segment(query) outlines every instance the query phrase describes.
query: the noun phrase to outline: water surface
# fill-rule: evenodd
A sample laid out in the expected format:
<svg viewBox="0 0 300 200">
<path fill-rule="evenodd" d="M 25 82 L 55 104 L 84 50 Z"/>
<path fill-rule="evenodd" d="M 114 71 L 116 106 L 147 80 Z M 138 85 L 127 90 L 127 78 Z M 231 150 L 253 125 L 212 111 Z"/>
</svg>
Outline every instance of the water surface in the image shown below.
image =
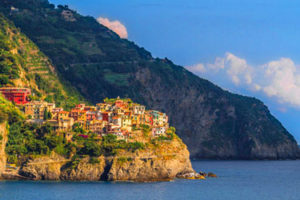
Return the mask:
<svg viewBox="0 0 300 200">
<path fill-rule="evenodd" d="M 171 200 L 193 199 L 210 200 L 294 200 L 300 200 L 300 161 L 193 161 L 194 170 L 207 172 L 211 171 L 219 175 L 219 178 L 213 178 L 205 180 L 177 180 L 170 182 L 146 183 L 119 183 L 97 182 L 45 182 L 17 181 L 6 181 L 0 182 L 0 199 L 7 200 L 94 200 L 98 199 L 115 200 L 121 199 L 130 200 L 140 199 L 145 200 L 149 199 L 162 200 L 166 199 Z"/>
</svg>

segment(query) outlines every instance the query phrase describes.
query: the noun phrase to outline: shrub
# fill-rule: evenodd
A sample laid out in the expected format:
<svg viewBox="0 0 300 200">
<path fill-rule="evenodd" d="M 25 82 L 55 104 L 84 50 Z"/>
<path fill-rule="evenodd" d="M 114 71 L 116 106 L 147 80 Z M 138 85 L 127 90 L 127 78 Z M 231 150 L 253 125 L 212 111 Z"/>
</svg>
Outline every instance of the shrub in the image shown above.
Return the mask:
<svg viewBox="0 0 300 200">
<path fill-rule="evenodd" d="M 74 156 L 73 156 L 69 164 L 68 162 L 68 165 L 70 165 L 72 169 L 78 168 L 77 167 L 79 164 L 81 160 L 82 159 L 78 156 L 76 155 Z"/>
<path fill-rule="evenodd" d="M 78 153 L 81 155 L 88 155 L 94 157 L 98 157 L 100 156 L 102 151 L 101 152 L 101 148 L 95 141 L 85 140 L 83 146 L 84 144 L 84 147 L 80 149 Z"/>
<path fill-rule="evenodd" d="M 126 162 L 127 160 L 127 158 L 125 157 L 120 157 L 117 159 L 117 163 L 118 162 L 122 164 Z"/>
<path fill-rule="evenodd" d="M 144 143 L 138 142 L 132 142 L 134 143 L 129 143 L 129 147 L 128 150 L 130 150 L 134 152 L 135 151 L 139 149 L 144 149 L 145 147 Z"/>
<path fill-rule="evenodd" d="M 90 157 L 89 163 L 93 164 L 97 164 L 101 162 L 100 161 L 97 157 Z"/>
<path fill-rule="evenodd" d="M 150 126 L 146 125 L 142 124 L 144 125 L 141 125 L 141 126 L 144 136 L 148 136 L 148 135 L 151 130 Z"/>
</svg>

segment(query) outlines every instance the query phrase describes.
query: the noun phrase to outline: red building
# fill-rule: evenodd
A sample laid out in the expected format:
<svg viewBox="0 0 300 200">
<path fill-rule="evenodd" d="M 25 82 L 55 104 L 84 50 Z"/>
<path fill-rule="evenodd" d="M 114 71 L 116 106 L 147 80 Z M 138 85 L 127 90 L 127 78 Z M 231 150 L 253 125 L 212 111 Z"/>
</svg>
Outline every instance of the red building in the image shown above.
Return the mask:
<svg viewBox="0 0 300 200">
<path fill-rule="evenodd" d="M 109 121 L 109 114 L 107 112 L 103 112 L 102 115 L 102 120 L 105 121 Z"/>
<path fill-rule="evenodd" d="M 25 104 L 29 102 L 29 95 L 31 95 L 31 90 L 27 88 L 19 88 L 7 87 L 5 88 L 0 88 L 0 91 L 6 99 L 20 105 L 21 104 Z"/>
</svg>

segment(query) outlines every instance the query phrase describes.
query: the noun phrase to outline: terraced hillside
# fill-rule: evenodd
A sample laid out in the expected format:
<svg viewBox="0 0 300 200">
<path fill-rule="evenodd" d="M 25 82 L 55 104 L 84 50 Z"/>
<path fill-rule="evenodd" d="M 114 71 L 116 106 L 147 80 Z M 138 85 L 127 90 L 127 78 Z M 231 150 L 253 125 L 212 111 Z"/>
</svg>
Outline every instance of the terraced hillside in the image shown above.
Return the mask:
<svg viewBox="0 0 300 200">
<path fill-rule="evenodd" d="M 76 90 L 62 85 L 55 71 L 55 69 L 48 58 L 44 55 L 34 43 L 23 34 L 10 22 L 2 15 L 0 15 L 0 73 L 0 86 L 30 87 L 32 90 L 34 95 L 32 98 L 44 99 L 50 102 L 55 102 L 59 105 L 66 107 L 71 106 L 78 102 L 79 96 L 76 92 Z"/>
</svg>

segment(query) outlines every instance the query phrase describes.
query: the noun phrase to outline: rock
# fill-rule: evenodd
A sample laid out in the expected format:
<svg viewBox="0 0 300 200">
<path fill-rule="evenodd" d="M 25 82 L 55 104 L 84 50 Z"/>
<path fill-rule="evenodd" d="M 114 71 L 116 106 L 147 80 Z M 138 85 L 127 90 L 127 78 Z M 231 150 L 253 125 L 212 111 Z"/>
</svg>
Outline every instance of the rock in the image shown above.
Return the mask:
<svg viewBox="0 0 300 200">
<path fill-rule="evenodd" d="M 194 172 L 188 172 L 186 173 L 182 173 L 178 175 L 177 174 L 177 178 L 186 179 L 193 179 L 191 180 L 196 179 L 205 179 L 205 178 L 204 176 Z"/>
<path fill-rule="evenodd" d="M 24 165 L 23 165 L 19 171 L 19 174 L 22 176 L 27 177 L 33 180 L 60 180 L 61 168 L 63 165 L 67 163 L 67 160 L 63 157 L 56 154 L 52 154 L 51 156 L 41 156 L 32 160 L 30 160 Z"/>
<path fill-rule="evenodd" d="M 207 177 L 214 178 L 218 177 L 215 175 L 217 174 L 215 174 L 211 172 L 210 171 L 207 175 Z"/>
<path fill-rule="evenodd" d="M 199 171 L 201 172 L 198 173 L 202 176 L 206 177 L 207 175 L 207 173 Z"/>
<path fill-rule="evenodd" d="M 177 175 L 184 172 L 185 173 L 190 172 L 195 173 L 192 168 L 191 163 L 189 159 L 189 153 L 186 147 L 179 138 L 175 138 L 170 144 L 166 143 L 161 147 L 156 149 L 143 151 L 139 151 L 135 153 L 122 152 L 120 156 L 124 158 L 131 158 L 124 162 L 120 162 L 119 158 L 114 158 L 111 163 L 110 169 L 107 175 L 107 180 L 114 181 L 118 180 L 125 181 L 123 180 L 144 181 L 153 181 L 168 180 L 176 178 Z"/>
<path fill-rule="evenodd" d="M 68 163 L 62 167 L 61 172 L 60 179 L 63 180 L 82 181 L 100 181 L 105 168 L 105 160 L 103 156 L 99 158 L 99 163 L 92 164 L 89 162 L 90 158 L 88 157 L 84 158 L 80 161 L 78 165 L 73 168 L 69 164 L 71 163 Z"/>
<path fill-rule="evenodd" d="M 74 165 L 71 160 L 67 160 L 63 157 L 53 154 L 50 156 L 43 156 L 29 161 L 21 167 L 19 174 L 34 180 L 60 180 L 83 181 L 156 181 L 162 181 L 171 180 L 175 178 L 204 179 L 204 177 L 196 173 L 192 168 L 187 148 L 179 138 L 175 137 L 171 142 L 162 142 L 158 148 L 147 148 L 134 152 L 122 150 L 116 156 L 108 157 L 101 156 L 98 163 L 93 164 L 89 163 L 90 158 L 88 156 L 80 159 L 78 163 Z"/>
<path fill-rule="evenodd" d="M 5 148 L 7 140 L 7 136 L 6 123 L 1 123 L 0 126 L 0 135 L 2 136 L 2 140 L 0 140 L 0 180 L 2 176 L 3 171 L 4 172 L 6 164 L 6 159 Z"/>
</svg>

